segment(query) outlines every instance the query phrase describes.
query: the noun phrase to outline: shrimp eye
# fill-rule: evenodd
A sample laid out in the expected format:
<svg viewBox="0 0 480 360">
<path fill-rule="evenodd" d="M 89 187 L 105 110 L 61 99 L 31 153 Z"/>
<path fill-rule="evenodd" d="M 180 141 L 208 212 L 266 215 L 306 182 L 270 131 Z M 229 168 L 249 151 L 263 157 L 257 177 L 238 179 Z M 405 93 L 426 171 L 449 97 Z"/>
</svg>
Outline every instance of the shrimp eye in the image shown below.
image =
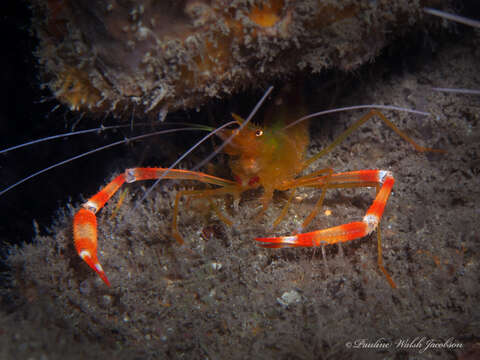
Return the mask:
<svg viewBox="0 0 480 360">
<path fill-rule="evenodd" d="M 257 129 L 259 130 L 256 130 L 255 135 L 258 137 L 263 135 L 263 131 L 261 129 Z"/>
</svg>

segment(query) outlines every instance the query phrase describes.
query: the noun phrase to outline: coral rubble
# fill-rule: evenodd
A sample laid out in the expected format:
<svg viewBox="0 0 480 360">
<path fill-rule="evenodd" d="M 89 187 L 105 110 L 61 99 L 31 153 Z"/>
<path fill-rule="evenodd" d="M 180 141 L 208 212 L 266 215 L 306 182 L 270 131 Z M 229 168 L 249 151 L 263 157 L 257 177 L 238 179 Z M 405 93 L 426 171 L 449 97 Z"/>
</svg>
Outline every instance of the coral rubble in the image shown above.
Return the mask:
<svg viewBox="0 0 480 360">
<path fill-rule="evenodd" d="M 133 109 L 160 118 L 168 111 L 200 106 L 209 99 L 223 97 L 259 83 L 264 83 L 300 70 L 316 72 L 329 68 L 351 70 L 375 57 L 386 44 L 417 25 L 425 25 L 426 18 L 422 10 L 422 6 L 436 6 L 436 0 L 413 1 L 409 0 L 388 2 L 348 0 L 336 1 L 241 0 L 125 1 L 114 0 L 86 1 L 34 0 L 34 23 L 40 42 L 38 56 L 43 69 L 44 80 L 57 98 L 73 110 L 89 111 L 98 114 L 111 112 L 120 117 L 126 112 Z"/>
</svg>

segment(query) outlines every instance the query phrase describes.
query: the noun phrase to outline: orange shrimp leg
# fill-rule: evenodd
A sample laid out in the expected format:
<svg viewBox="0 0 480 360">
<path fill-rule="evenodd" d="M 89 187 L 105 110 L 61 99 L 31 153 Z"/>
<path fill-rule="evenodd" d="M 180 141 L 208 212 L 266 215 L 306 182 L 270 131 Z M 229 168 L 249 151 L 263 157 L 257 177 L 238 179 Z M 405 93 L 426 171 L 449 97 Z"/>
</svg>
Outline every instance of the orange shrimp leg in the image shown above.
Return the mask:
<svg viewBox="0 0 480 360">
<path fill-rule="evenodd" d="M 77 253 L 99 276 L 110 287 L 110 283 L 103 269 L 98 260 L 97 253 L 97 223 L 96 214 L 117 191 L 125 182 L 129 183 L 142 180 L 158 179 L 162 176 L 166 179 L 195 180 L 205 183 L 221 186 L 221 187 L 236 186 L 235 182 L 209 175 L 204 173 L 185 170 L 158 168 L 135 168 L 127 169 L 124 173 L 117 176 L 108 184 L 96 194 L 83 204 L 81 209 L 75 214 L 73 224 L 74 242 Z M 175 208 L 175 217 L 179 210 Z M 176 217 L 173 222 L 176 224 Z"/>
<path fill-rule="evenodd" d="M 382 113 L 380 111 L 372 109 L 353 124 L 349 127 L 333 141 L 330 145 L 323 149 L 318 153 L 306 161 L 303 166 L 303 170 L 307 168 L 314 162 L 331 151 L 342 142 L 351 134 L 369 120 L 376 117 L 380 119 L 391 129 L 398 135 L 407 142 L 411 144 L 417 151 L 422 152 L 432 152 L 445 153 L 446 151 L 441 149 L 437 149 L 425 147 L 419 145 L 411 138 L 405 133 L 401 130 Z"/>
<path fill-rule="evenodd" d="M 183 237 L 180 234 L 178 230 L 178 215 L 179 203 L 182 196 L 187 196 L 191 199 L 205 198 L 208 197 L 219 219 L 228 225 L 232 226 L 232 222 L 229 219 L 225 217 L 211 200 L 211 197 L 228 194 L 234 193 L 235 189 L 231 185 L 215 189 L 197 190 L 186 190 L 177 192 L 175 200 L 173 220 L 172 221 L 172 235 L 177 241 L 180 245 L 184 243 Z"/>
<path fill-rule="evenodd" d="M 333 174 L 333 170 L 329 168 L 325 168 L 314 172 L 313 173 L 295 180 L 292 182 L 286 182 L 285 187 L 281 189 L 284 190 L 293 189 L 290 195 L 286 204 L 282 210 L 281 213 L 274 222 L 272 228 L 276 227 L 280 223 L 287 213 L 290 204 L 293 198 L 296 188 L 300 186 L 298 183 L 302 180 L 302 183 L 307 182 L 312 180 L 310 179 L 317 178 L 319 174 L 327 173 L 330 175 L 322 177 L 324 179 L 322 187 L 322 193 L 319 200 L 315 206 L 315 208 L 302 225 L 302 229 L 306 227 L 308 224 L 316 215 L 323 202 L 326 192 L 329 176 Z"/>
<path fill-rule="evenodd" d="M 294 187 L 301 186 L 310 186 L 328 188 L 348 187 L 371 186 L 378 183 L 381 186 L 372 204 L 361 221 L 353 222 L 321 230 L 289 236 L 265 238 L 256 238 L 260 246 L 272 248 L 287 247 L 314 247 L 350 241 L 356 239 L 364 237 L 372 233 L 378 226 L 394 183 L 394 179 L 391 172 L 382 170 L 363 170 L 359 171 L 335 174 L 313 178 L 298 179 L 300 184 L 296 183 Z M 379 242 L 378 246 L 379 254 L 378 263 L 380 268 L 387 278 L 391 286 L 395 288 L 395 284 L 384 268 L 381 256 L 381 241 L 379 236 Z"/>
</svg>

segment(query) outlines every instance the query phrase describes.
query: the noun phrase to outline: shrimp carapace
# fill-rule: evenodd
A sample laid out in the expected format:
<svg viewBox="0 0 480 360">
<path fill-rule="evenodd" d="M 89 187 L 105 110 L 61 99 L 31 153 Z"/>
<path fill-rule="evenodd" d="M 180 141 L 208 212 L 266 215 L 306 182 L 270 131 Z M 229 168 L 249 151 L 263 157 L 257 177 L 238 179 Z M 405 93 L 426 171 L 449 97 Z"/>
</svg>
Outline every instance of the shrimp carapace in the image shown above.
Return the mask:
<svg viewBox="0 0 480 360">
<path fill-rule="evenodd" d="M 225 147 L 224 152 L 230 155 L 230 168 L 235 179 L 241 186 L 253 186 L 257 184 L 263 188 L 269 199 L 274 190 L 280 190 L 284 188 L 286 182 L 292 180 L 298 175 L 304 164 L 306 150 L 309 143 L 308 122 L 302 122 L 285 130 L 285 122 L 280 120 L 268 126 L 263 127 L 255 124 L 248 124 L 240 130 L 223 130 L 219 135 L 223 140 L 235 133 L 230 143 Z M 239 115 L 231 114 L 240 125 L 244 121 Z"/>
</svg>

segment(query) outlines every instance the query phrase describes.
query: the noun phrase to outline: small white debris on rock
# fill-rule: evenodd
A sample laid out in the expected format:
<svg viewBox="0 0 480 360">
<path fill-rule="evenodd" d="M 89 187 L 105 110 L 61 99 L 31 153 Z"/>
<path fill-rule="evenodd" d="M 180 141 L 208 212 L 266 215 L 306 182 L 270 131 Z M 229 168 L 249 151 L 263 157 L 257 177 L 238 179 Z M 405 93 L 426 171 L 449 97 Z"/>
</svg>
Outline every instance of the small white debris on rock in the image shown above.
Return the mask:
<svg viewBox="0 0 480 360">
<path fill-rule="evenodd" d="M 301 295 L 295 290 L 291 290 L 291 291 L 283 293 L 283 295 L 279 298 L 277 298 L 277 302 L 284 307 L 286 307 L 290 305 L 295 303 L 299 303 L 301 300 Z"/>
<path fill-rule="evenodd" d="M 211 264 L 212 269 L 216 271 L 220 270 L 221 269 L 223 265 L 221 263 L 213 262 Z"/>
</svg>

